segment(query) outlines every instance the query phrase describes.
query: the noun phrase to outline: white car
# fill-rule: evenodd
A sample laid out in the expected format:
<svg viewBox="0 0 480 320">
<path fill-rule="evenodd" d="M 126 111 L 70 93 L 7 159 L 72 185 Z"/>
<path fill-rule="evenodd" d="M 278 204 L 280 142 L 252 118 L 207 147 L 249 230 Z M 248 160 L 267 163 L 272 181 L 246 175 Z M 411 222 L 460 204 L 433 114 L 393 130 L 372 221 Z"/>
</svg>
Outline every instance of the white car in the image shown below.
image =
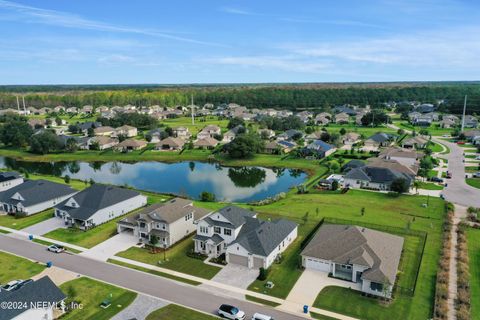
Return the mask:
<svg viewBox="0 0 480 320">
<path fill-rule="evenodd" d="M 230 305 L 224 304 L 223 304 L 219 307 L 218 312 L 219 317 L 235 320 L 244 320 L 245 318 L 245 313 L 236 307 Z"/>
<path fill-rule="evenodd" d="M 476 172 L 471 175 L 475 178 L 480 178 L 480 172 Z"/>
<path fill-rule="evenodd" d="M 23 281 L 24 280 L 13 280 L 9 282 L 0 289 L 3 291 L 12 291 L 16 289 Z"/>
<path fill-rule="evenodd" d="M 256 313 L 252 316 L 251 320 L 274 320 L 274 318 L 270 316 L 258 313 Z"/>
<path fill-rule="evenodd" d="M 478 157 L 477 155 L 475 159 L 477 160 L 480 160 L 480 154 Z"/>
<path fill-rule="evenodd" d="M 49 246 L 48 245 L 47 250 L 51 252 L 60 253 L 66 250 L 65 249 L 63 246 L 55 244 L 53 244 Z"/>
</svg>

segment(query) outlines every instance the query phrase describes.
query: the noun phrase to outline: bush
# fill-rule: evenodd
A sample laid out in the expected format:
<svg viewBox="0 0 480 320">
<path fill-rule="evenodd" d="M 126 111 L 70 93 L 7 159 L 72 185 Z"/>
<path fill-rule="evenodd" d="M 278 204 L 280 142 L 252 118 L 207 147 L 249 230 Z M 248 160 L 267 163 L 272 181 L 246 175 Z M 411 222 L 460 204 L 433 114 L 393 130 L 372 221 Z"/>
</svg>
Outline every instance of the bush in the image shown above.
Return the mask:
<svg viewBox="0 0 480 320">
<path fill-rule="evenodd" d="M 205 191 L 203 191 L 200 195 L 200 200 L 204 202 L 214 202 L 216 198 L 215 195 L 215 194 Z"/>
<path fill-rule="evenodd" d="M 259 276 L 256 278 L 261 281 L 265 281 L 267 278 L 268 277 L 269 269 L 266 269 L 262 267 L 259 270 Z"/>
</svg>

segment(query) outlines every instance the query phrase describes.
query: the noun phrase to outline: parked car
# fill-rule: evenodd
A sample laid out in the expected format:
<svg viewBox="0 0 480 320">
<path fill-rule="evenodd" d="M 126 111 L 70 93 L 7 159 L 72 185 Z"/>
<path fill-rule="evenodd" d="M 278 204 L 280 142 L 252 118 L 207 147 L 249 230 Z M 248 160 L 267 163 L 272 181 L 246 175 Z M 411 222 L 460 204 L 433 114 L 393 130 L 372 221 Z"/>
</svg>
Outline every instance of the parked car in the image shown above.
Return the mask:
<svg viewBox="0 0 480 320">
<path fill-rule="evenodd" d="M 236 320 L 244 320 L 245 318 L 245 313 L 236 307 L 230 305 L 224 304 L 223 304 L 219 307 L 218 312 L 219 316 L 224 318 Z"/>
<path fill-rule="evenodd" d="M 466 143 L 463 141 L 458 141 L 457 144 L 459 145 L 463 145 Z"/>
<path fill-rule="evenodd" d="M 480 172 L 476 172 L 471 175 L 475 178 L 480 178 Z"/>
<path fill-rule="evenodd" d="M 446 174 L 446 178 L 449 179 L 452 177 L 451 173 L 447 171 Z"/>
<path fill-rule="evenodd" d="M 63 246 L 55 244 L 53 244 L 49 246 L 48 245 L 47 250 L 51 252 L 60 253 L 66 250 L 65 249 Z"/>
<path fill-rule="evenodd" d="M 29 283 L 33 282 L 33 279 L 26 279 L 28 280 L 24 280 L 19 283 L 16 289 L 19 289 L 25 285 Z"/>
<path fill-rule="evenodd" d="M 252 316 L 251 320 L 274 320 L 274 318 L 270 316 L 258 313 L 256 313 Z"/>
<path fill-rule="evenodd" d="M 19 284 L 20 285 L 23 280 L 12 280 L 2 287 L 2 291 L 12 291 L 18 288 Z"/>
<path fill-rule="evenodd" d="M 449 134 L 445 134 L 441 136 L 444 137 L 446 138 L 451 136 Z"/>
<path fill-rule="evenodd" d="M 443 183 L 443 179 L 436 177 L 431 177 L 429 180 L 433 182 Z"/>
</svg>

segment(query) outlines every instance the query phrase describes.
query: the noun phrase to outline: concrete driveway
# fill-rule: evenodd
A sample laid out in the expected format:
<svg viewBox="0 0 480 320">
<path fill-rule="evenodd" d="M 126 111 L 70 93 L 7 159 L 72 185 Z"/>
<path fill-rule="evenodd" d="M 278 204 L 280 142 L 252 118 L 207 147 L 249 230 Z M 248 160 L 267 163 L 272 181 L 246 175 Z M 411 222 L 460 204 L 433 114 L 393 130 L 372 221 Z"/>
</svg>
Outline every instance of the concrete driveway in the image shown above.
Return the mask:
<svg viewBox="0 0 480 320">
<path fill-rule="evenodd" d="M 259 273 L 259 269 L 250 269 L 244 266 L 233 264 L 229 264 L 221 269 L 211 280 L 220 283 L 225 284 L 239 288 L 243 289 L 247 289 L 250 284 L 258 277 Z M 216 288 L 212 287 L 207 284 L 201 284 L 199 287 L 221 291 L 230 295 L 235 298 L 244 299 L 244 295 L 239 293 L 239 294 Z"/>
<path fill-rule="evenodd" d="M 126 308 L 110 319 L 113 320 L 125 320 L 130 319 L 143 320 L 152 312 L 165 306 L 169 304 L 169 303 L 163 300 L 150 296 L 142 294 L 138 294 L 134 301 Z"/>
<path fill-rule="evenodd" d="M 62 228 L 66 228 L 67 227 L 62 219 L 57 217 L 53 217 L 49 219 L 36 224 L 26 228 L 22 229 L 24 232 L 35 235 L 43 235 L 47 233 L 56 229 Z"/>
<path fill-rule="evenodd" d="M 138 239 L 131 234 L 127 233 L 120 233 L 90 249 L 79 254 L 93 259 L 104 261 L 113 256 L 118 252 L 126 250 L 131 247 L 138 243 Z"/>
<path fill-rule="evenodd" d="M 361 284 L 328 277 L 328 273 L 306 269 L 296 283 L 290 292 L 286 300 L 299 304 L 312 306 L 315 300 L 322 289 L 328 286 L 336 286 L 355 289 L 356 290 L 361 290 Z"/>
</svg>

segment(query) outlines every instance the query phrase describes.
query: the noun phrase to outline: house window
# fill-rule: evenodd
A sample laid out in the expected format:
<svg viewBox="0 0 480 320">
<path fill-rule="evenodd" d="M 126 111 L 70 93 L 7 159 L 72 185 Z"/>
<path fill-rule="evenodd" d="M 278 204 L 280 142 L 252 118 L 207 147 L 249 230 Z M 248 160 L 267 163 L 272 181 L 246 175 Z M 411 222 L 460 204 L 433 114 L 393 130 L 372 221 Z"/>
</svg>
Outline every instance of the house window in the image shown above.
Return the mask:
<svg viewBox="0 0 480 320">
<path fill-rule="evenodd" d="M 374 291 L 382 292 L 383 290 L 383 284 L 379 283 L 371 282 L 370 285 L 370 289 Z"/>
<path fill-rule="evenodd" d="M 190 213 L 185 216 L 185 221 L 187 221 L 191 219 L 192 219 L 193 215 L 194 214 Z"/>
<path fill-rule="evenodd" d="M 231 236 L 231 229 L 224 228 L 224 235 Z"/>
<path fill-rule="evenodd" d="M 214 233 L 221 234 L 221 228 L 219 227 L 214 227 Z"/>
<path fill-rule="evenodd" d="M 204 226 L 200 226 L 200 233 L 208 233 L 208 228 Z"/>
</svg>

